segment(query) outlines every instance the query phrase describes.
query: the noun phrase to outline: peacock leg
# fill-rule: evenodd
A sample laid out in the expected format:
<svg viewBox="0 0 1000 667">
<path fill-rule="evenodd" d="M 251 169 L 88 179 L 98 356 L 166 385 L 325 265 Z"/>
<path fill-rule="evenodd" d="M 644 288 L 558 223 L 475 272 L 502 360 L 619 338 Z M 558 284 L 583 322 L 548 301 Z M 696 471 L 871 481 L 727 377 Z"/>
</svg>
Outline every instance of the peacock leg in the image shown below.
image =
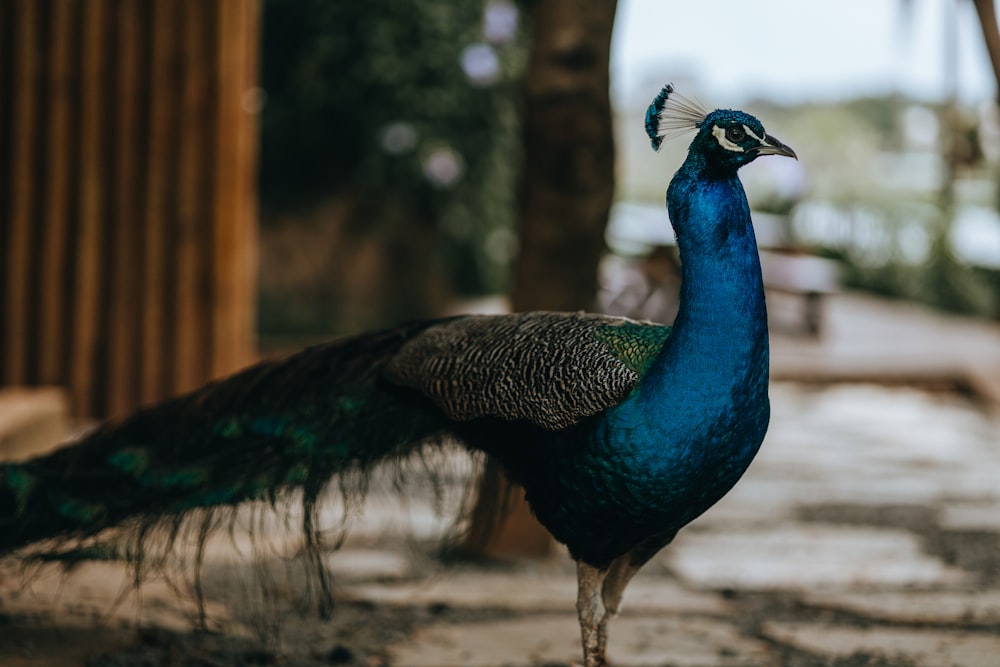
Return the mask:
<svg viewBox="0 0 1000 667">
<path fill-rule="evenodd" d="M 602 575 L 601 590 L 601 595 L 604 611 L 604 617 L 598 625 L 598 649 L 600 655 L 604 655 L 607 638 L 607 625 L 620 609 L 624 591 L 627 585 L 644 564 L 661 548 L 665 540 L 651 540 L 639 544 L 630 551 L 614 560 L 610 566 Z"/>
<path fill-rule="evenodd" d="M 603 609 L 601 617 L 597 622 L 596 637 L 597 648 L 596 653 L 600 656 L 605 657 L 608 634 L 608 623 L 618 612 L 625 587 L 635 573 L 640 569 L 641 565 L 633 565 L 629 554 L 625 554 L 614 561 L 608 569 L 599 573 L 600 577 L 599 588 L 601 600 L 599 604 Z M 604 664 L 602 661 L 596 664 Z M 581 583 L 581 593 L 583 588 Z"/>
<path fill-rule="evenodd" d="M 599 569 L 578 560 L 578 594 L 577 607 L 582 639 L 584 658 L 584 667 L 606 667 L 605 652 L 607 637 L 606 620 L 607 616 L 601 594 L 602 586 L 608 571 Z"/>
<path fill-rule="evenodd" d="M 624 591 L 627 585 L 638 571 L 658 552 L 673 539 L 673 533 L 666 536 L 661 534 L 648 539 L 636 545 L 628 552 L 614 560 L 608 569 L 602 584 L 602 599 L 609 619 L 619 611 Z"/>
<path fill-rule="evenodd" d="M 602 600 L 608 617 L 612 617 L 619 611 L 623 594 L 627 585 L 644 563 L 635 564 L 632 559 L 631 553 L 627 553 L 613 561 L 607 572 L 602 585 Z"/>
</svg>

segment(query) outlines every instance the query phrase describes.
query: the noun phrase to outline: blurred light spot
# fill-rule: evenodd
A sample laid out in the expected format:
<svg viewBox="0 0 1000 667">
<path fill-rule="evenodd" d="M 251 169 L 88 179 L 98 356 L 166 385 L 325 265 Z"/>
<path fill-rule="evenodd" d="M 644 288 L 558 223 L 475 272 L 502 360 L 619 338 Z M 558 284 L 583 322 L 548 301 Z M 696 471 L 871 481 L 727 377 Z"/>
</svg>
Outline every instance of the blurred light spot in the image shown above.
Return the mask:
<svg viewBox="0 0 1000 667">
<path fill-rule="evenodd" d="M 925 264 L 930 255 L 932 240 L 931 234 L 927 228 L 919 224 L 911 224 L 899 228 L 897 241 L 900 258 L 906 263 L 913 265 Z"/>
<path fill-rule="evenodd" d="M 875 164 L 878 177 L 878 184 L 881 188 L 910 193 L 923 193 L 933 191 L 942 183 L 944 164 L 942 156 L 933 150 L 910 150 L 902 152 L 883 152 L 877 155 Z"/>
<path fill-rule="evenodd" d="M 415 129 L 411 124 L 404 122 L 396 122 L 390 124 L 383 129 L 381 139 L 382 146 L 385 151 L 391 154 L 398 155 L 412 150 L 417 145 L 417 133 Z"/>
<path fill-rule="evenodd" d="M 928 108 L 914 105 L 906 108 L 902 115 L 902 123 L 905 140 L 908 147 L 916 149 L 927 150 L 936 148 L 939 134 L 939 122 L 935 113 Z"/>
<path fill-rule="evenodd" d="M 425 176 L 432 185 L 444 188 L 454 185 L 462 176 L 464 169 L 464 163 L 461 156 L 449 146 L 441 146 L 431 151 L 423 161 L 423 169 Z"/>
<path fill-rule="evenodd" d="M 468 78 L 475 84 L 484 86 L 492 84 L 499 78 L 500 70 L 499 60 L 493 48 L 487 44 L 475 44 L 466 48 L 461 55 L 461 65 Z"/>
<path fill-rule="evenodd" d="M 491 0 L 485 8 L 483 20 L 483 30 L 485 38 L 492 43 L 505 43 L 514 39 L 517 31 L 519 16 L 518 8 L 508 0 Z"/>
<path fill-rule="evenodd" d="M 512 230 L 504 228 L 498 228 L 490 231 L 485 240 L 484 247 L 485 252 L 490 259 L 496 263 L 505 263 L 511 260 L 514 256 L 518 247 L 518 239 Z"/>
<path fill-rule="evenodd" d="M 1000 216 L 991 208 L 980 206 L 962 206 L 957 213 L 949 234 L 949 240 L 956 257 L 962 261 L 972 265 L 996 269 L 1000 267 Z"/>
<path fill-rule="evenodd" d="M 241 105 L 244 111 L 249 114 L 257 114 L 261 112 L 266 105 L 267 101 L 267 93 L 262 87 L 253 87 L 244 91 L 241 100 Z"/>
</svg>

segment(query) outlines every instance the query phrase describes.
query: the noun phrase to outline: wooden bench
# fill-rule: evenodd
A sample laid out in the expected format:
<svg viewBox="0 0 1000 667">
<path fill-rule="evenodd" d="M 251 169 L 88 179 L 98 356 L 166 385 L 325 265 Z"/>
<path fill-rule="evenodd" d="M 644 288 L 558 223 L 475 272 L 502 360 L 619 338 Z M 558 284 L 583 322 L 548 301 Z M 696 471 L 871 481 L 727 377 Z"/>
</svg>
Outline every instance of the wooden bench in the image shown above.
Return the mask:
<svg viewBox="0 0 1000 667">
<path fill-rule="evenodd" d="M 822 329 L 822 297 L 837 291 L 840 283 L 838 265 L 835 261 L 816 256 L 798 252 L 774 250 L 761 250 L 762 273 L 765 289 L 800 296 L 803 301 L 802 313 L 805 331 L 811 336 L 818 336 Z"/>
</svg>

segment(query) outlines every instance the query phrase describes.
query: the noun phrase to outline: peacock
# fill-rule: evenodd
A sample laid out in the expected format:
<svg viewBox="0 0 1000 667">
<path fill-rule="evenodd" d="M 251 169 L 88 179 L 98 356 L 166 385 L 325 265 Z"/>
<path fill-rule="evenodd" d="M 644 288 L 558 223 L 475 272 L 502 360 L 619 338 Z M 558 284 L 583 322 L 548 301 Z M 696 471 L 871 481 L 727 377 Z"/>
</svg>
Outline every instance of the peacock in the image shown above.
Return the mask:
<svg viewBox="0 0 1000 667">
<path fill-rule="evenodd" d="M 0 554 L 57 558 L 60 550 L 91 543 L 109 530 L 147 537 L 157 525 L 177 526 L 186 515 L 299 493 L 303 501 L 306 544 L 317 545 L 316 505 L 331 481 L 453 438 L 499 462 L 512 480 L 522 485 L 533 512 L 577 562 L 578 608 L 585 667 L 604 666 L 608 627 L 631 577 L 681 529 L 720 499 L 739 480 L 761 446 L 769 421 L 769 348 L 763 284 L 749 205 L 736 171 L 762 155 L 796 156 L 793 150 L 765 132 L 758 119 L 740 110 L 721 109 L 710 112 L 666 85 L 649 107 L 644 123 L 653 147 L 683 131 L 695 130 L 686 158 L 667 188 L 666 201 L 682 261 L 680 307 L 673 327 L 589 313 L 532 312 L 503 315 L 469 315 L 411 323 L 308 348 L 282 360 L 264 361 L 230 377 L 101 427 L 45 456 L 0 465 Z"/>
</svg>

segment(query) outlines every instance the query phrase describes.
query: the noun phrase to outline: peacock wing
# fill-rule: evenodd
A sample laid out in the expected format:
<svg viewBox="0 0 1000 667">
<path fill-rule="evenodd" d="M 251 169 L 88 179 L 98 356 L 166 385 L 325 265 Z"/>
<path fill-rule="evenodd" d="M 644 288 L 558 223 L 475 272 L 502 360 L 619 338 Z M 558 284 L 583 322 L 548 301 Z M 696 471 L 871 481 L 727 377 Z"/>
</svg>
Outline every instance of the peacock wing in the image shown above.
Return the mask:
<svg viewBox="0 0 1000 667">
<path fill-rule="evenodd" d="M 406 342 L 384 367 L 383 376 L 392 383 L 420 391 L 451 419 L 465 421 L 488 416 L 511 420 L 527 420 L 547 430 L 559 430 L 615 405 L 630 393 L 668 336 L 670 328 L 646 322 L 587 313 L 534 312 L 497 316 L 466 316 L 433 325 Z"/>
</svg>

